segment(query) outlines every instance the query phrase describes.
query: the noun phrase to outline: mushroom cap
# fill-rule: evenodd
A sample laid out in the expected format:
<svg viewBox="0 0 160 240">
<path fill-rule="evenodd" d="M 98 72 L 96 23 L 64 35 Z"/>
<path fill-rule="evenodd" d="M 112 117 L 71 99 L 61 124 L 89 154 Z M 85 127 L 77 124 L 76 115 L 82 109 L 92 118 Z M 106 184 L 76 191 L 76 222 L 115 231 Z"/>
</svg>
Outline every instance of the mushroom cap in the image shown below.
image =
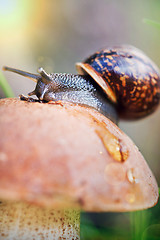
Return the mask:
<svg viewBox="0 0 160 240">
<path fill-rule="evenodd" d="M 78 208 L 88 211 L 130 211 L 144 209 L 154 206 L 158 200 L 158 187 L 155 179 L 144 158 L 130 138 L 123 133 L 115 124 L 101 114 L 94 110 L 85 107 L 67 103 L 56 103 L 54 104 L 22 101 L 18 99 L 1 99 L 0 105 L 0 198 L 21 201 L 26 201 L 35 204 L 57 208 Z"/>
</svg>

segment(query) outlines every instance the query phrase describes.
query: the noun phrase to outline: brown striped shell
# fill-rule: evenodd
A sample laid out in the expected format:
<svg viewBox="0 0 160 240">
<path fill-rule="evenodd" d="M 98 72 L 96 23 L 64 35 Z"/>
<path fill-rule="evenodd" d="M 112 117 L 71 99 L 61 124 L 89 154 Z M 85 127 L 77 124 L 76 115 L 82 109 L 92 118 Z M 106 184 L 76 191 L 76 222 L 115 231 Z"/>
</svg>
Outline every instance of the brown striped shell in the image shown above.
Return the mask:
<svg viewBox="0 0 160 240">
<path fill-rule="evenodd" d="M 89 57 L 82 63 L 77 63 L 76 65 L 77 69 L 80 74 L 89 74 L 101 87 L 111 101 L 117 104 L 117 108 L 121 117 L 128 119 L 135 119 L 143 117 L 148 115 L 154 111 L 158 107 L 160 99 L 160 72 L 158 68 L 143 52 L 136 48 L 131 46 L 126 46 L 122 46 L 114 47 L 110 47 L 97 52 Z"/>
</svg>

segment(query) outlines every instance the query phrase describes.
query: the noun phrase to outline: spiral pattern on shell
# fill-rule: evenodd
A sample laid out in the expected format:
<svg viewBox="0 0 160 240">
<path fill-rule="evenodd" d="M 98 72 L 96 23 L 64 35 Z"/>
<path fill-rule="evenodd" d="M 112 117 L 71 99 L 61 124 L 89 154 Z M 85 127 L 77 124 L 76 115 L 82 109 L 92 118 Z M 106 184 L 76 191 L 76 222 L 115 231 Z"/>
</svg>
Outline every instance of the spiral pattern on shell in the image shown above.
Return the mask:
<svg viewBox="0 0 160 240">
<path fill-rule="evenodd" d="M 158 68 L 143 52 L 136 48 L 131 46 L 121 46 L 117 47 L 110 47 L 97 52 L 92 55 L 83 62 L 81 66 L 81 74 L 85 67 L 85 73 L 87 68 L 92 69 L 97 74 L 105 81 L 108 86 L 109 90 L 107 94 L 111 100 L 115 93 L 116 98 L 117 108 L 121 117 L 129 119 L 134 119 L 146 116 L 154 111 L 157 107 L 159 103 L 160 99 L 160 73 Z M 97 83 L 101 86 L 99 79 L 95 79 Z M 90 69 L 87 73 L 90 75 Z"/>
</svg>

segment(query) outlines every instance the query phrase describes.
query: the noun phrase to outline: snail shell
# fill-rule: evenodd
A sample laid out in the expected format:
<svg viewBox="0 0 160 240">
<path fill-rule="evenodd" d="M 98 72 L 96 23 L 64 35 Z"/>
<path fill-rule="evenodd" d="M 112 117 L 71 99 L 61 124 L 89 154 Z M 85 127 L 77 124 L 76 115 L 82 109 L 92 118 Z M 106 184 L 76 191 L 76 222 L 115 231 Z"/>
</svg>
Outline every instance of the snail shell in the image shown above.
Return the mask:
<svg viewBox="0 0 160 240">
<path fill-rule="evenodd" d="M 143 117 L 148 115 L 154 111 L 158 107 L 160 99 L 160 72 L 158 68 L 143 52 L 136 48 L 132 46 L 127 46 L 123 45 L 116 47 L 109 47 L 95 53 L 85 60 L 84 62 L 76 64 L 77 69 L 79 74 L 89 74 L 101 87 L 108 97 L 112 102 L 116 103 L 117 107 L 119 113 L 122 118 L 131 119 L 135 119 Z"/>
</svg>

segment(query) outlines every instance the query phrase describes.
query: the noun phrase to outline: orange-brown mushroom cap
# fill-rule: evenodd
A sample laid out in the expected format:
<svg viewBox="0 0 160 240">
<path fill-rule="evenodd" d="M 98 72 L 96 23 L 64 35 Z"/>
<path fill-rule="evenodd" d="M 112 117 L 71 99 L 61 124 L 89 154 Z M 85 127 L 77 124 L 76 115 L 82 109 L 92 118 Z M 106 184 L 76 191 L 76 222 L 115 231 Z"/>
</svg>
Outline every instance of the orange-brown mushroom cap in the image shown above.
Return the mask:
<svg viewBox="0 0 160 240">
<path fill-rule="evenodd" d="M 143 157 L 131 139 L 122 132 L 116 125 L 101 114 L 94 110 L 68 103 L 62 104 L 34 103 L 23 101 L 16 99 L 1 99 L 0 104 L 0 199 L 22 200 L 38 204 L 58 208 L 63 207 L 73 207 L 82 209 L 88 211 L 130 211 L 148 208 L 154 206 L 158 200 L 158 188 L 154 177 Z"/>
</svg>

